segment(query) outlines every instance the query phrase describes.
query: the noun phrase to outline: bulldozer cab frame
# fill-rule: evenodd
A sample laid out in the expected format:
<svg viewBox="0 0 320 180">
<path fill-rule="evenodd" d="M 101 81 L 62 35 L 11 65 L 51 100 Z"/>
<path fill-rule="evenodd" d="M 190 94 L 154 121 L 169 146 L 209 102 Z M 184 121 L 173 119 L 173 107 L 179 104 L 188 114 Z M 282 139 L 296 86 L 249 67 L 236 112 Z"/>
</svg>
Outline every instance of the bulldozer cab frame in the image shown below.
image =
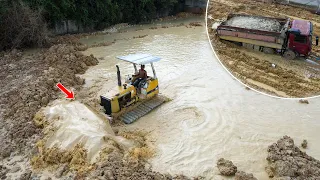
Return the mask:
<svg viewBox="0 0 320 180">
<path fill-rule="evenodd" d="M 161 60 L 161 58 L 160 57 L 152 56 L 148 54 L 129 54 L 131 55 L 123 56 L 117 56 L 116 58 L 120 60 L 132 63 L 134 67 L 135 73 L 135 74 L 138 73 L 137 65 L 143 65 L 150 64 L 153 72 L 153 78 L 156 79 L 157 79 L 156 73 L 155 70 L 153 63 Z"/>
</svg>

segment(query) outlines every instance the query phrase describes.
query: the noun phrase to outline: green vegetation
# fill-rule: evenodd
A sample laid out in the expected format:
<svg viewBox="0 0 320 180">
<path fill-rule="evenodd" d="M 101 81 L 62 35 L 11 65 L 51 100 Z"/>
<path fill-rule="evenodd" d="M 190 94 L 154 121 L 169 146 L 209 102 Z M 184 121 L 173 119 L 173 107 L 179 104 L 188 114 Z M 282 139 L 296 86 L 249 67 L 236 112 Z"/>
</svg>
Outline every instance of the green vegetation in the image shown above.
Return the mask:
<svg viewBox="0 0 320 180">
<path fill-rule="evenodd" d="M 43 9 L 46 20 L 52 25 L 56 22 L 63 20 L 75 20 L 79 23 L 83 24 L 84 26 L 88 26 L 96 28 L 102 28 L 114 24 L 123 22 L 136 23 L 144 22 L 149 21 L 157 17 L 157 14 L 167 11 L 170 13 L 173 13 L 174 6 L 178 4 L 178 0 L 22 0 L 25 2 L 33 9 Z"/>
<path fill-rule="evenodd" d="M 16 48 L 21 47 L 40 46 L 41 47 L 47 44 L 47 32 L 46 23 L 42 17 L 42 14 L 39 10 L 35 11 L 31 9 L 27 6 L 22 3 L 23 2 L 18 2 L 14 0 L 10 1 L 0 1 L 0 25 L 1 23 L 0 30 L 0 50 Z"/>
<path fill-rule="evenodd" d="M 86 29 L 95 30 L 100 30 L 111 25 L 119 23 L 128 23 L 133 24 L 147 22 L 160 16 L 177 13 L 177 8 L 179 4 L 184 2 L 184 0 L 0 0 L 0 50 L 23 47 L 38 46 L 46 45 L 47 33 L 46 27 L 54 28 L 55 24 L 67 20 L 72 20 Z"/>
</svg>

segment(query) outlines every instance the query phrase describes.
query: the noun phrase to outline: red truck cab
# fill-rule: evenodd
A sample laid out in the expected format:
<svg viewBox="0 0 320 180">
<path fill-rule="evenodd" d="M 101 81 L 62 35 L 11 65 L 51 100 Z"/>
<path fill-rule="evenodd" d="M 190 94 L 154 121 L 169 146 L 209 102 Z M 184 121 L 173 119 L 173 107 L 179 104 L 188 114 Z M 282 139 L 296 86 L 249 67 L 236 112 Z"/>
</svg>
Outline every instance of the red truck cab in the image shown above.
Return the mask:
<svg viewBox="0 0 320 180">
<path fill-rule="evenodd" d="M 293 20 L 291 24 L 291 27 L 288 32 L 288 40 L 287 49 L 289 49 L 293 51 L 298 55 L 308 56 L 310 53 L 312 49 L 312 33 L 313 29 L 312 24 L 310 21 L 300 20 Z"/>
</svg>

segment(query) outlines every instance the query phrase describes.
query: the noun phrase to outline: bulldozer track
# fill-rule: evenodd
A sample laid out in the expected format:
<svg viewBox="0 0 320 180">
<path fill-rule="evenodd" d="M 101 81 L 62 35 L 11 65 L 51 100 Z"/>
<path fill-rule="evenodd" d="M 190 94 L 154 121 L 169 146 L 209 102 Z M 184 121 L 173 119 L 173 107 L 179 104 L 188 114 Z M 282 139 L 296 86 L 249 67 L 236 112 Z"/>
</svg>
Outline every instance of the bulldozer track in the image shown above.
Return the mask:
<svg viewBox="0 0 320 180">
<path fill-rule="evenodd" d="M 127 124 L 130 124 L 134 122 L 138 119 L 147 114 L 165 102 L 165 99 L 157 97 L 155 97 L 153 98 L 138 105 L 138 106 L 131 110 L 125 113 L 120 116 L 120 120 Z"/>
</svg>

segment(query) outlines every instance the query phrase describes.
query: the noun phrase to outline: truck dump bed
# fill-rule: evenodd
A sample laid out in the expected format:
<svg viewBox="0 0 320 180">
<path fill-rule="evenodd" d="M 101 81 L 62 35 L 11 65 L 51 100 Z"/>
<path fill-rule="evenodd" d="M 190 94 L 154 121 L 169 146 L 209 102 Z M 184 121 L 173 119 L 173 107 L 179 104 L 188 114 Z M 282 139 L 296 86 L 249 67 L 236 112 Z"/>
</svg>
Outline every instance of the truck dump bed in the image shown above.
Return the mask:
<svg viewBox="0 0 320 180">
<path fill-rule="evenodd" d="M 290 21 L 290 19 L 272 18 L 270 17 L 256 16 L 241 14 L 230 14 L 227 19 L 227 20 L 223 22 L 217 27 L 217 31 L 218 35 L 221 39 L 252 44 L 262 46 L 274 48 L 281 49 L 287 32 Z"/>
</svg>

